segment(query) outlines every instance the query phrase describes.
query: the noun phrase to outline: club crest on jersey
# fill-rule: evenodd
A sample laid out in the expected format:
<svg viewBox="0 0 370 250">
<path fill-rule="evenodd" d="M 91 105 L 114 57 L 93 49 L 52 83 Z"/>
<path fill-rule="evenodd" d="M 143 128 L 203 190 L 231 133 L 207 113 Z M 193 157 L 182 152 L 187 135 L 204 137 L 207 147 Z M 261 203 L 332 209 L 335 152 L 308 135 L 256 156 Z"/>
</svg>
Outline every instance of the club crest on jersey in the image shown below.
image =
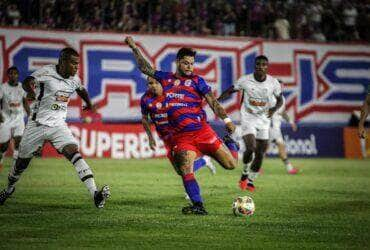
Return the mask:
<svg viewBox="0 0 370 250">
<path fill-rule="evenodd" d="M 192 82 L 189 78 L 189 80 L 186 80 L 184 84 L 184 85 L 189 87 L 189 85 L 190 87 Z"/>
<path fill-rule="evenodd" d="M 69 100 L 69 98 L 72 93 L 63 91 L 58 91 L 55 93 L 56 99 L 57 101 L 64 102 L 68 102 Z"/>
<path fill-rule="evenodd" d="M 163 108 L 162 107 L 162 103 L 158 102 L 156 105 L 157 109 Z"/>
<path fill-rule="evenodd" d="M 174 86 L 179 86 L 181 81 L 178 79 L 177 78 L 174 82 Z"/>
</svg>

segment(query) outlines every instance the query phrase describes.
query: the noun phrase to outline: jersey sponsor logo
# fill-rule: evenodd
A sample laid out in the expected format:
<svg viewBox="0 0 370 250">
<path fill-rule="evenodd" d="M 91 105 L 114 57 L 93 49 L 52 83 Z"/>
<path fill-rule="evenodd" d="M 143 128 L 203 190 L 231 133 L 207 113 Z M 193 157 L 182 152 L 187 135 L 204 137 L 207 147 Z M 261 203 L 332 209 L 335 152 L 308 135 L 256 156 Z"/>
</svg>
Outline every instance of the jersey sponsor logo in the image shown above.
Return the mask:
<svg viewBox="0 0 370 250">
<path fill-rule="evenodd" d="M 253 98 L 252 97 L 248 99 L 250 105 L 258 107 L 262 107 L 266 106 L 267 102 L 261 99 Z"/>
<path fill-rule="evenodd" d="M 56 101 L 64 102 L 68 102 L 69 101 L 69 97 L 70 97 L 72 93 L 63 91 L 57 91 L 55 94 Z"/>
<path fill-rule="evenodd" d="M 158 109 L 161 109 L 162 107 L 162 103 L 158 102 L 156 105 L 157 110 Z"/>
<path fill-rule="evenodd" d="M 168 105 L 171 107 L 186 107 L 189 106 L 185 103 L 169 103 Z"/>
<path fill-rule="evenodd" d="M 176 79 L 174 82 L 174 86 L 179 86 L 181 82 L 179 79 Z"/>
<path fill-rule="evenodd" d="M 66 106 L 55 103 L 54 103 L 50 106 L 51 110 L 57 111 L 60 110 L 67 110 L 67 107 Z"/>
<path fill-rule="evenodd" d="M 168 117 L 167 113 L 162 113 L 164 114 L 155 114 L 154 117 L 157 118 L 167 118 Z"/>
<path fill-rule="evenodd" d="M 170 98 L 183 99 L 185 98 L 185 95 L 184 94 L 174 93 L 166 93 L 166 97 Z"/>
<path fill-rule="evenodd" d="M 190 79 L 188 81 L 187 79 L 184 83 L 184 85 L 188 87 L 191 86 L 192 82 Z"/>
</svg>

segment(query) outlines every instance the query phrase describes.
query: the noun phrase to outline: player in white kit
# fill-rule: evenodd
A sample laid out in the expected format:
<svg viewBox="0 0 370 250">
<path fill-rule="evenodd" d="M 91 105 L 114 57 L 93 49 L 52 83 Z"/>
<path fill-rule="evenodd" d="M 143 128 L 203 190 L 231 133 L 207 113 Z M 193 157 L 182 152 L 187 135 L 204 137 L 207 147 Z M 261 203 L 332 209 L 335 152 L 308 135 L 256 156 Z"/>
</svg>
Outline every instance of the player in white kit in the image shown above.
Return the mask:
<svg viewBox="0 0 370 250">
<path fill-rule="evenodd" d="M 243 90 L 243 104 L 241 108 L 241 122 L 242 136 L 246 149 L 243 155 L 243 161 L 244 165 L 241 178 L 239 182 L 239 187 L 243 190 L 247 189 L 252 192 L 255 190 L 254 181 L 257 177 L 262 164 L 263 158 L 269 142 L 269 129 L 272 115 L 281 107 L 283 100 L 280 84 L 278 80 L 267 74 L 268 64 L 268 60 L 266 56 L 262 55 L 255 58 L 255 64 L 254 73 L 240 77 L 235 84 L 221 94 L 219 100 L 225 99 L 235 92 Z M 276 97 L 276 105 L 272 106 L 271 101 Z"/>
<path fill-rule="evenodd" d="M 7 150 L 11 139 L 15 140 L 14 141 L 14 145 L 13 158 L 17 160 L 18 154 L 18 150 L 22 135 L 25 127 L 24 122 L 24 109 L 29 116 L 30 110 L 26 96 L 26 92 L 23 90 L 20 82 L 18 82 L 19 73 L 18 69 L 14 65 L 7 70 L 8 82 L 0 85 L 0 172 L 3 167 L 3 160 L 5 153 Z"/>
<path fill-rule="evenodd" d="M 8 175 L 8 186 L 0 194 L 0 205 L 2 205 L 5 201 L 15 190 L 15 185 L 23 171 L 27 168 L 34 154 L 43 144 L 46 139 L 73 164 L 80 178 L 85 184 L 94 200 L 96 207 L 102 208 L 110 194 L 109 187 L 105 185 L 102 189 L 98 191 L 94 180 L 92 171 L 79 152 L 78 143 L 67 126 L 65 121 L 67 113 L 67 108 L 70 96 L 76 91 L 79 96 L 85 101 L 87 109 L 93 110 L 94 108 L 86 90 L 81 84 L 80 78 L 76 75 L 79 63 L 79 55 L 73 48 L 65 48 L 60 53 L 59 60 L 57 65 L 47 65 L 36 71 L 30 76 L 25 79 L 22 86 L 30 98 L 35 100 L 31 106 L 32 112 L 20 143 L 18 159 Z"/>
<path fill-rule="evenodd" d="M 293 167 L 291 163 L 288 158 L 282 133 L 281 130 L 281 124 L 283 120 L 284 120 L 290 124 L 293 130 L 293 131 L 297 131 L 297 127 L 295 123 L 291 120 L 286 111 L 285 103 L 285 99 L 283 97 L 283 105 L 276 111 L 272 117 L 271 122 L 270 131 L 270 142 L 276 144 L 278 148 L 279 156 L 283 162 L 286 168 L 287 173 L 290 174 L 296 174 L 298 173 L 298 169 Z"/>
</svg>

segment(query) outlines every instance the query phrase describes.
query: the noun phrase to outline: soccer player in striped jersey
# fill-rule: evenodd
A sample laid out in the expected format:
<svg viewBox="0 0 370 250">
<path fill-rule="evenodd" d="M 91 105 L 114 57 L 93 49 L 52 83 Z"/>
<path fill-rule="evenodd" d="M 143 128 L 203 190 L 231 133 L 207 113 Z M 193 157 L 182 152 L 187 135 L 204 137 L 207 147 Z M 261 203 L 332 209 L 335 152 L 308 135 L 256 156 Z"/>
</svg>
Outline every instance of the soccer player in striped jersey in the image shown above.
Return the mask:
<svg viewBox="0 0 370 250">
<path fill-rule="evenodd" d="M 60 53 L 59 60 L 57 65 L 48 65 L 44 66 L 25 79 L 22 86 L 27 93 L 29 97 L 35 100 L 31 105 L 32 113 L 29 119 L 20 144 L 18 159 L 11 169 L 8 176 L 8 184 L 6 188 L 0 192 L 0 205 L 2 205 L 6 200 L 15 190 L 15 185 L 23 172 L 28 166 L 34 154 L 43 144 L 47 140 L 62 154 L 73 164 L 80 179 L 85 184 L 91 195 L 97 208 L 102 208 L 110 194 L 109 187 L 105 185 L 101 190 L 97 189 L 91 168 L 82 157 L 78 148 L 78 143 L 72 134 L 65 121 L 67 113 L 67 109 L 70 97 L 75 91 L 83 99 L 90 110 L 94 109 L 86 90 L 81 84 L 80 78 L 76 75 L 79 63 L 79 55 L 73 48 L 64 48 Z M 34 90 L 31 86 L 35 86 Z"/>
<path fill-rule="evenodd" d="M 156 142 L 152 134 L 150 127 L 150 121 L 154 123 L 157 132 L 160 138 L 164 143 L 164 145 L 167 151 L 167 158 L 169 159 L 175 170 L 181 176 L 181 171 L 177 168 L 174 162 L 172 148 L 172 143 L 171 139 L 173 133 L 169 124 L 168 119 L 166 101 L 165 103 L 166 98 L 163 94 L 163 89 L 161 85 L 152 77 L 148 77 L 148 89 L 142 97 L 141 100 L 142 124 L 148 136 L 150 148 L 155 151 Z M 193 166 L 194 172 L 203 167 L 207 166 L 212 173 L 212 174 L 216 174 L 216 169 L 211 160 L 208 156 L 204 156 L 199 158 L 195 161 Z"/>
<path fill-rule="evenodd" d="M 189 48 L 182 48 L 177 52 L 176 63 L 177 68 L 175 73 L 156 71 L 144 58 L 131 37 L 125 39 L 126 44 L 131 48 L 141 71 L 145 74 L 156 79 L 162 85 L 168 108 L 167 114 L 169 123 L 174 132 L 172 137 L 174 157 L 176 165 L 181 171 L 184 187 L 192 202 L 192 204 L 183 208 L 182 211 L 185 214 L 193 214 L 206 215 L 207 213 L 203 205 L 203 200 L 200 194 L 200 189 L 194 175 L 193 166 L 195 159 L 202 154 L 210 156 L 220 163 L 222 167 L 229 170 L 234 169 L 237 165 L 237 161 L 231 152 L 223 143 L 207 122 L 205 111 L 201 108 L 204 98 L 217 116 L 225 122 L 227 131 L 231 133 L 235 131 L 235 127 L 230 118 L 228 118 L 225 111 L 214 96 L 209 85 L 200 76 L 193 74 L 194 67 L 195 51 Z M 235 151 L 237 148 L 235 142 L 228 141 L 228 145 Z"/>
</svg>

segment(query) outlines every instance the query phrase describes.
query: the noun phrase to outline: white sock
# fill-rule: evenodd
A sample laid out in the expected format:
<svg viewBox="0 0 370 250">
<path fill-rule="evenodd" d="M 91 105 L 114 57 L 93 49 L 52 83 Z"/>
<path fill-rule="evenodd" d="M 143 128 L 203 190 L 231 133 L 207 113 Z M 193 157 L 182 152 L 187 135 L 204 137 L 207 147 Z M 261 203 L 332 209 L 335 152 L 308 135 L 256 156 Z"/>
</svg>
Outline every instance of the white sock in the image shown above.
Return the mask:
<svg viewBox="0 0 370 250">
<path fill-rule="evenodd" d="M 289 171 L 293 169 L 293 167 L 291 163 L 290 162 L 286 164 L 285 163 L 286 170 Z"/>
<path fill-rule="evenodd" d="M 259 173 L 260 172 L 257 172 L 249 171 L 248 176 L 248 180 L 249 178 L 252 182 L 253 181 L 258 177 Z"/>
<path fill-rule="evenodd" d="M 72 157 L 71 161 L 75 168 L 80 178 L 85 184 L 87 188 L 92 196 L 92 198 L 97 190 L 97 189 L 91 168 L 90 168 L 86 162 L 78 152 L 77 154 L 76 154 Z"/>
</svg>

